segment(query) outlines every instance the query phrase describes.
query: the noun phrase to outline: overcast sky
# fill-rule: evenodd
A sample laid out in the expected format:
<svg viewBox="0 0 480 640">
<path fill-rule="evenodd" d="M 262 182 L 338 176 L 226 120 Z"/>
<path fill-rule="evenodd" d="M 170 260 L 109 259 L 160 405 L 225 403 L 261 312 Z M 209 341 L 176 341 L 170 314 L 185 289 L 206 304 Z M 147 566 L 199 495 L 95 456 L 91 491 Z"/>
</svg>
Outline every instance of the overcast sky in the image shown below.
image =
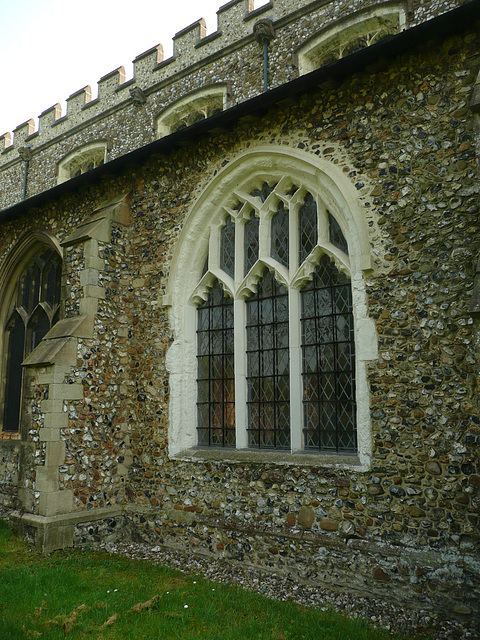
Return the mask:
<svg viewBox="0 0 480 640">
<path fill-rule="evenodd" d="M 0 136 L 33 117 L 37 129 L 39 114 L 59 102 L 65 115 L 65 101 L 68 96 L 87 85 L 92 86 L 92 95 L 96 96 L 98 79 L 120 66 L 124 66 L 128 80 L 133 74 L 132 61 L 136 56 L 159 43 L 163 45 L 166 59 L 173 53 L 172 38 L 177 32 L 202 17 L 207 21 L 207 33 L 215 32 L 217 24 L 216 10 L 228 0 L 83 0 L 77 3 L 68 3 L 63 0 L 0 0 Z M 255 8 L 264 4 L 266 0 L 256 0 Z"/>
</svg>

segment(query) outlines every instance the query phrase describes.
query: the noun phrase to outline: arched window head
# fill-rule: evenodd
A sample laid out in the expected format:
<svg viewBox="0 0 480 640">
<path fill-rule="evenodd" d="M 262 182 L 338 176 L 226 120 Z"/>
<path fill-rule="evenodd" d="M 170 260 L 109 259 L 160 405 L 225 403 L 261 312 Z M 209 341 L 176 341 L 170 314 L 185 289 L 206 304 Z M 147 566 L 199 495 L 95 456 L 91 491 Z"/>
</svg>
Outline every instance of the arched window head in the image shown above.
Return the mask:
<svg viewBox="0 0 480 640">
<path fill-rule="evenodd" d="M 239 161 L 218 177 L 193 209 L 185 226 L 171 272 L 172 312 L 175 340 L 168 357 L 172 388 L 170 444 L 173 455 L 186 449 L 219 447 L 243 450 L 277 451 L 280 456 L 294 453 L 357 455 L 365 462 L 370 452 L 369 411 L 366 390 L 366 361 L 377 356 L 374 324 L 366 316 L 366 296 L 362 270 L 369 264 L 364 219 L 353 207 L 356 197 L 340 171 L 334 175 L 339 184 L 316 167 L 280 151 L 264 155 L 246 152 L 244 164 Z M 336 170 L 315 159 L 332 173 Z"/>
<path fill-rule="evenodd" d="M 349 55 L 360 49 L 370 46 L 405 29 L 406 19 L 406 11 L 403 2 L 394 3 L 385 2 L 356 13 L 343 20 L 337 21 L 323 30 L 299 48 L 297 52 L 299 64 L 299 71 L 302 75 Z"/>
<path fill-rule="evenodd" d="M 226 85 L 213 85 L 193 92 L 176 101 L 171 105 L 165 109 L 157 116 L 156 123 L 156 134 L 158 138 L 163 137 L 169 134 L 187 127 L 223 111 L 226 106 L 227 94 Z"/>
<path fill-rule="evenodd" d="M 58 184 L 92 170 L 104 164 L 106 160 L 107 146 L 107 141 L 96 141 L 85 145 L 68 154 L 65 158 L 62 159 L 58 165 Z"/>
<path fill-rule="evenodd" d="M 4 386 L 0 391 L 3 397 L 3 408 L 2 431 L 6 433 L 14 433 L 19 432 L 23 383 L 22 362 L 38 345 L 58 319 L 60 302 L 61 274 L 61 260 L 56 251 L 42 247 L 31 255 L 20 272 L 14 285 L 14 289 L 9 298 L 11 302 L 6 314 L 6 319 L 3 329 L 4 343 L 3 356 Z"/>
</svg>

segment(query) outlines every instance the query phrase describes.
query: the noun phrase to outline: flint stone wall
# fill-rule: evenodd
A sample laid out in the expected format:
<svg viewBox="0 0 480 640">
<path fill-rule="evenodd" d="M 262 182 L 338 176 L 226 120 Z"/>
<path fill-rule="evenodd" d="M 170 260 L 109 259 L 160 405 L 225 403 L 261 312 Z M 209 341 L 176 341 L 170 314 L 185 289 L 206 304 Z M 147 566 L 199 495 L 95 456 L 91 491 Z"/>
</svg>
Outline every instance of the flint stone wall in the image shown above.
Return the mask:
<svg viewBox="0 0 480 640">
<path fill-rule="evenodd" d="M 333 87 L 322 86 L 290 105 L 280 105 L 262 117 L 150 160 L 67 197 L 29 212 L 28 225 L 44 227 L 63 240 L 107 198 L 130 192 L 131 225 L 111 228 L 109 238 L 98 245 L 100 289 L 92 339 L 80 340 L 77 360 L 71 364 L 71 376 L 82 381 L 83 397 L 67 401 L 68 425 L 61 433 L 68 455 L 67 469 L 59 469 L 59 491 L 72 491 L 75 512 L 85 515 L 84 524 L 77 527 L 76 539 L 83 542 L 117 528 L 118 536 L 162 544 L 291 573 L 295 577 L 397 599 L 409 605 L 441 606 L 449 615 L 478 616 L 480 470 L 478 464 L 480 425 L 478 401 L 478 323 L 469 312 L 479 245 L 478 173 L 475 163 L 475 134 L 469 106 L 479 65 L 479 30 L 474 27 L 446 41 L 431 41 L 389 63 L 383 62 Z M 168 457 L 169 383 L 165 357 L 172 340 L 168 311 L 161 303 L 175 246 L 192 205 L 219 170 L 245 150 L 261 144 L 279 145 L 318 155 L 336 165 L 350 179 L 369 218 L 374 269 L 367 279 L 368 310 L 378 330 L 379 359 L 368 368 L 373 456 L 368 472 L 319 455 L 316 466 L 270 462 L 268 452 L 240 461 L 227 453 L 188 454 L 175 460 Z M 78 274 L 85 267 L 79 244 L 67 254 L 64 289 L 65 315 L 78 316 L 77 297 L 85 288 Z M 26 216 L 4 225 L 0 253 L 4 257 L 26 225 Z M 117 504 L 125 510 L 117 524 L 96 522 L 95 510 Z M 43 416 L 34 410 L 46 390 L 35 386 L 26 406 L 39 424 Z M 44 459 L 32 427 L 29 441 L 36 459 Z M 30 506 L 33 515 L 38 508 L 32 484 Z M 25 472 L 35 478 L 33 465 Z"/>
<path fill-rule="evenodd" d="M 91 87 L 82 88 L 67 99 L 67 114 L 62 116 L 60 105 L 56 104 L 40 115 L 38 131 L 32 119 L 18 126 L 13 134 L 4 134 L 0 139 L 0 209 L 22 201 L 25 166 L 21 149 L 30 146 L 32 155 L 28 167 L 27 198 L 57 185 L 57 165 L 66 155 L 85 144 L 100 140 L 108 142 L 107 162 L 156 140 L 155 121 L 159 113 L 180 98 L 195 90 L 219 83 L 227 83 L 227 107 L 233 106 L 263 92 L 263 47 L 254 39 L 253 26 L 257 20 L 267 17 L 273 20 L 277 34 L 269 47 L 269 88 L 273 88 L 299 76 L 296 49 L 320 30 L 357 11 L 386 4 L 377 0 L 303 1 L 275 0 L 255 10 L 250 0 L 237 0 L 223 6 L 219 12 L 218 31 L 206 37 L 203 22 L 195 23 L 174 36 L 174 56 L 163 62 L 162 45 L 138 56 L 134 62 L 134 78 L 126 80 L 123 67 L 105 75 L 98 83 L 98 97 L 92 96 Z M 413 27 L 462 4 L 461 0 L 406 0 L 398 3 L 408 15 L 407 28 Z M 138 87 L 144 92 L 145 102 L 137 102 L 130 96 L 130 89 Z"/>
</svg>

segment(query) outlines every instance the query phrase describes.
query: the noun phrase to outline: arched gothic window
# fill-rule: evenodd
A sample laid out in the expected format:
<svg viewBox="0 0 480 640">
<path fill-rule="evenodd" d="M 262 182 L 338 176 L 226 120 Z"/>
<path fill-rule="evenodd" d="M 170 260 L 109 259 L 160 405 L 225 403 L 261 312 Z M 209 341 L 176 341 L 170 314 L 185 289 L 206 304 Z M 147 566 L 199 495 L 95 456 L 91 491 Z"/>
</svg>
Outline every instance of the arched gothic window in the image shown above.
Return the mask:
<svg viewBox="0 0 480 640">
<path fill-rule="evenodd" d="M 284 180 L 280 183 L 263 182 L 228 207 L 219 233 L 211 240 L 208 261 L 210 267 L 202 277 L 196 292 L 202 301 L 197 308 L 197 370 L 198 445 L 232 447 L 236 444 L 235 391 L 235 359 L 246 358 L 246 374 L 242 380 L 247 399 L 239 414 L 246 416 L 247 446 L 264 449 L 290 449 L 292 423 L 303 423 L 302 449 L 322 451 L 356 451 L 355 362 L 355 346 L 351 286 L 348 274 L 340 272 L 327 248 L 343 257 L 342 270 L 348 262 L 348 245 L 338 221 L 311 193 Z M 292 396 L 302 384 L 302 404 L 300 415 L 293 415 L 292 408 L 299 404 Z M 241 322 L 235 321 L 231 285 L 243 308 L 236 311 Z M 320 235 L 325 247 L 323 251 L 317 244 Z M 235 286 L 235 274 L 241 274 L 239 284 Z"/>
<path fill-rule="evenodd" d="M 104 164 L 106 160 L 107 146 L 107 141 L 94 141 L 96 142 L 86 144 L 65 156 L 58 165 L 58 184 L 85 173 L 94 169 Z"/>
<path fill-rule="evenodd" d="M 326 27 L 302 45 L 297 51 L 300 75 L 302 75 L 347 56 L 361 49 L 372 45 L 396 34 L 405 29 L 406 23 L 406 9 L 404 0 L 396 2 L 382 2 L 355 13 Z"/>
<path fill-rule="evenodd" d="M 200 446 L 235 447 L 239 414 L 248 447 L 266 449 L 292 449 L 292 425 L 304 424 L 300 447 L 305 450 L 351 452 L 356 450 L 355 347 L 351 285 L 348 270 L 348 245 L 339 223 L 325 205 L 310 192 L 285 179 L 277 183 L 264 182 L 237 198 L 225 210 L 220 229 L 212 228 L 207 264 L 194 294 L 197 300 L 197 441 Z M 244 399 L 240 400 L 235 393 L 235 369 L 246 371 L 236 382 Z M 301 386 L 301 400 L 292 397 Z M 234 298 L 238 299 L 236 315 L 234 311 Z M 235 406 L 243 405 L 236 416 Z"/>
<path fill-rule="evenodd" d="M 61 259 L 55 251 L 44 247 L 29 258 L 16 283 L 4 329 L 4 376 L 2 432 L 15 433 L 19 431 L 23 383 L 23 375 L 22 362 L 32 350 L 36 348 L 42 339 L 58 319 L 60 299 Z"/>
<path fill-rule="evenodd" d="M 370 410 L 367 382 L 367 362 L 378 357 L 376 327 L 367 314 L 365 272 L 372 268 L 368 230 L 354 187 L 339 170 L 320 159 L 299 151 L 263 147 L 247 151 L 216 175 L 187 216 L 174 255 L 164 304 L 169 305 L 174 339 L 167 356 L 171 390 L 169 442 L 170 454 L 197 458 L 233 456 L 241 460 L 257 451 L 274 460 L 284 460 L 287 452 L 296 465 L 311 459 L 303 454 L 337 454 L 348 464 L 368 464 L 371 456 Z"/>
<path fill-rule="evenodd" d="M 220 84 L 203 87 L 202 89 L 194 91 L 176 101 L 160 112 L 156 118 L 155 128 L 157 137 L 162 137 L 192 125 L 197 122 L 203 120 L 223 111 L 225 109 L 227 101 L 227 90 L 226 85 Z"/>
</svg>

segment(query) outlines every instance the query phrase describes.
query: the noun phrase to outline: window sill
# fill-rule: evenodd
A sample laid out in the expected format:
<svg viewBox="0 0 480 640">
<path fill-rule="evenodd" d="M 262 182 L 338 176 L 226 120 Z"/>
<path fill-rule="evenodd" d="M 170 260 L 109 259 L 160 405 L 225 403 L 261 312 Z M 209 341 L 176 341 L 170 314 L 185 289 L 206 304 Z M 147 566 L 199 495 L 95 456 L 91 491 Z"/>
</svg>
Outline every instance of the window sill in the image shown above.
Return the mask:
<svg viewBox="0 0 480 640">
<path fill-rule="evenodd" d="M 18 441 L 22 438 L 20 438 L 20 434 L 17 432 L 11 432 L 13 433 L 7 432 L 0 432 L 0 441 L 8 442 L 11 441 Z"/>
<path fill-rule="evenodd" d="M 331 453 L 319 452 L 319 453 L 299 451 L 281 451 L 246 449 L 247 450 L 193 448 L 184 450 L 170 456 L 173 460 L 197 462 L 220 461 L 226 463 L 248 463 L 275 464 L 281 466 L 295 466 L 350 469 L 359 472 L 368 470 L 367 465 L 363 465 L 357 453 Z"/>
</svg>

